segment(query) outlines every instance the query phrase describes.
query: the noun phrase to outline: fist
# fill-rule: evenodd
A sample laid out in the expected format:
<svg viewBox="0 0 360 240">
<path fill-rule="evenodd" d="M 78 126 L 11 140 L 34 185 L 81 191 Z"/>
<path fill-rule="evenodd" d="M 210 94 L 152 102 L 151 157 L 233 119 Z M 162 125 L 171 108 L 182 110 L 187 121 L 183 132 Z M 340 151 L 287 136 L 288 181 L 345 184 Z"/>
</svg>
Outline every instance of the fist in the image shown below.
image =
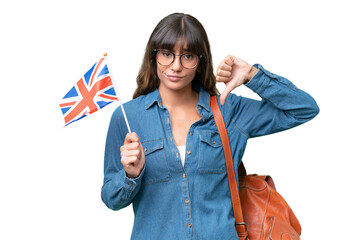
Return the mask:
<svg viewBox="0 0 360 240">
<path fill-rule="evenodd" d="M 241 85 L 248 82 L 256 73 L 257 69 L 241 59 L 233 56 L 229 54 L 219 65 L 217 69 L 216 80 L 218 82 L 224 82 L 226 86 L 220 97 L 220 103 L 223 105 L 227 96 L 232 90 Z"/>
<path fill-rule="evenodd" d="M 121 155 L 121 162 L 126 172 L 127 176 L 131 178 L 135 178 L 138 177 L 142 170 L 144 166 L 145 162 L 145 157 L 142 145 L 141 144 L 139 138 L 137 134 L 133 132 L 134 133 L 128 133 L 125 138 L 124 145 L 120 147 Z"/>
</svg>

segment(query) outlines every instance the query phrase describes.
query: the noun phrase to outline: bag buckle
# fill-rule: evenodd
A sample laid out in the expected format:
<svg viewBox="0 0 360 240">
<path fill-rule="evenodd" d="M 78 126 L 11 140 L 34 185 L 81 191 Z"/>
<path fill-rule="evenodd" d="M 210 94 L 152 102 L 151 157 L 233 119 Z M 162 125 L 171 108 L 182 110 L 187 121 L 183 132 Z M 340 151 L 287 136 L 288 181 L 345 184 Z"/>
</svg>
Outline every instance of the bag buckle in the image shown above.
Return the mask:
<svg viewBox="0 0 360 240">
<path fill-rule="evenodd" d="M 245 230 L 247 231 L 247 226 L 245 222 L 238 222 L 240 223 L 236 222 L 235 221 L 235 225 L 241 225 L 245 226 Z"/>
<path fill-rule="evenodd" d="M 239 237 L 245 237 L 244 240 L 247 240 L 248 239 L 247 226 L 245 222 L 235 222 L 235 226 L 244 226 L 245 230 L 245 232 L 239 233 L 239 232 L 237 233 L 242 235 L 240 236 L 239 234 Z"/>
</svg>

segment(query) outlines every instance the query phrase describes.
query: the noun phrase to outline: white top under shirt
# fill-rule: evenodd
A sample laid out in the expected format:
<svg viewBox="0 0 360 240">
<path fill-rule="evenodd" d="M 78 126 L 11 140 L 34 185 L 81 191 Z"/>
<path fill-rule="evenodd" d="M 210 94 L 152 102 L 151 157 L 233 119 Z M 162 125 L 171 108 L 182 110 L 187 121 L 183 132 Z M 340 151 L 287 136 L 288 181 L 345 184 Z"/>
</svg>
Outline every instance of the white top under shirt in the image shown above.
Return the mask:
<svg viewBox="0 0 360 240">
<path fill-rule="evenodd" d="M 184 146 L 177 146 L 178 150 L 180 154 L 180 157 L 182 165 L 184 168 L 185 156 L 186 145 L 182 145 Z"/>
</svg>

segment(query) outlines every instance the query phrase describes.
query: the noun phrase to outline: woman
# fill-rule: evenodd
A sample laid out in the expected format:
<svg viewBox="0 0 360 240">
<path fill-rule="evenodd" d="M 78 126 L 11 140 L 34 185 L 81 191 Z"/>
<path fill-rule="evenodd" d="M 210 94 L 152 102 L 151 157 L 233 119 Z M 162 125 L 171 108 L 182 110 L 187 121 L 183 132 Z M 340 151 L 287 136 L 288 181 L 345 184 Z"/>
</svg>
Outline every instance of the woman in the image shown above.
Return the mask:
<svg viewBox="0 0 360 240">
<path fill-rule="evenodd" d="M 131 239 L 238 239 L 234 224 L 234 220 L 222 146 L 210 107 L 210 95 L 217 95 L 216 81 L 226 83 L 226 88 L 218 99 L 229 135 L 235 166 L 239 166 L 249 138 L 273 133 L 294 127 L 315 117 L 319 110 L 316 103 L 312 97 L 299 89 L 288 80 L 266 70 L 260 65 L 252 66 L 240 59 L 229 55 L 219 64 L 216 78 L 213 73 L 211 51 L 206 33 L 200 22 L 190 15 L 176 13 L 163 18 L 153 31 L 148 42 L 143 62 L 137 78 L 138 87 L 134 94 L 134 99 L 124 105 L 133 133 L 128 133 L 121 111 L 117 108 L 111 119 L 106 143 L 102 199 L 109 208 L 116 210 L 123 208 L 132 203 L 135 216 Z M 264 100 L 258 101 L 230 94 L 231 90 L 244 84 L 258 94 Z"/>
</svg>

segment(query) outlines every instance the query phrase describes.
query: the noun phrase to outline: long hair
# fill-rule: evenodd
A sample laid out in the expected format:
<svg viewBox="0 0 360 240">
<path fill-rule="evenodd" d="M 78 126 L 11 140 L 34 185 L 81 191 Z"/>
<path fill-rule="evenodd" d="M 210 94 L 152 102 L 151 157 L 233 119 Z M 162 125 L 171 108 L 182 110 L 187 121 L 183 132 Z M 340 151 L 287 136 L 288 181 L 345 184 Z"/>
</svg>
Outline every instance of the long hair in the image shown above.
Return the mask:
<svg viewBox="0 0 360 240">
<path fill-rule="evenodd" d="M 133 99 L 153 91 L 159 87 L 160 82 L 157 76 L 157 64 L 154 49 L 165 49 L 172 50 L 178 41 L 180 40 L 181 51 L 186 42 L 187 51 L 194 53 L 201 57 L 195 76 L 192 82 L 192 86 L 200 85 L 211 95 L 215 95 L 219 93 L 216 87 L 216 80 L 213 71 L 212 57 L 208 38 L 205 30 L 202 25 L 197 19 L 190 15 L 181 13 L 174 13 L 162 19 L 155 28 L 152 33 L 147 44 L 142 64 L 137 77 L 137 88 L 133 95 Z"/>
</svg>

